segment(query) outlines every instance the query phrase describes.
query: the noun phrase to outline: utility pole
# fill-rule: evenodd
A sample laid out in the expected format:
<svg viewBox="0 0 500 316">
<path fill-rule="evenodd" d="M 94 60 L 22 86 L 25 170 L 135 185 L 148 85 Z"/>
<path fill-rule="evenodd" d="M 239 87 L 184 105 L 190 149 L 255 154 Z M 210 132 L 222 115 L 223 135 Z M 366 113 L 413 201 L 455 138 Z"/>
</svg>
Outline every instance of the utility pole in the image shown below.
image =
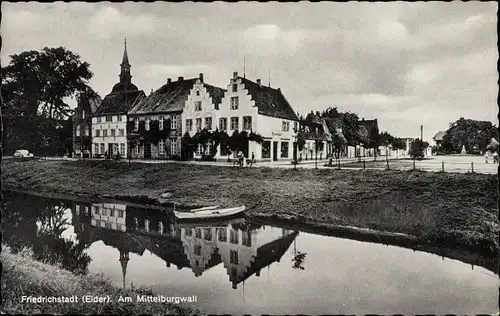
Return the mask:
<svg viewBox="0 0 500 316">
<path fill-rule="evenodd" d="M 421 130 L 421 140 L 423 143 L 423 126 L 422 124 L 420 128 Z"/>
</svg>

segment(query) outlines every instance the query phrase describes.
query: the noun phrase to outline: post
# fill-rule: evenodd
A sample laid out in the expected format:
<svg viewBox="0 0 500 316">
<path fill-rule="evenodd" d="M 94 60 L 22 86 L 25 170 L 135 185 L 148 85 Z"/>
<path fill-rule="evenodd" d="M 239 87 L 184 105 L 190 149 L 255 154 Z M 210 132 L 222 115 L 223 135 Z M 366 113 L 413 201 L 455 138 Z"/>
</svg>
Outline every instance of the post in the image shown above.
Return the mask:
<svg viewBox="0 0 500 316">
<path fill-rule="evenodd" d="M 442 172 L 444 172 L 444 161 L 442 161 Z"/>
<path fill-rule="evenodd" d="M 338 164 L 337 162 L 338 167 L 338 170 L 340 170 L 340 159 L 337 160 Z"/>
<path fill-rule="evenodd" d="M 415 172 L 415 159 L 413 159 L 413 169 Z"/>
<path fill-rule="evenodd" d="M 315 142 L 315 166 L 316 170 L 318 168 L 317 165 L 317 139 Z"/>
<path fill-rule="evenodd" d="M 474 164 L 475 163 L 471 162 L 471 172 L 474 173 Z"/>
<path fill-rule="evenodd" d="M 365 170 L 366 169 L 365 160 L 363 160 L 363 170 Z"/>
</svg>

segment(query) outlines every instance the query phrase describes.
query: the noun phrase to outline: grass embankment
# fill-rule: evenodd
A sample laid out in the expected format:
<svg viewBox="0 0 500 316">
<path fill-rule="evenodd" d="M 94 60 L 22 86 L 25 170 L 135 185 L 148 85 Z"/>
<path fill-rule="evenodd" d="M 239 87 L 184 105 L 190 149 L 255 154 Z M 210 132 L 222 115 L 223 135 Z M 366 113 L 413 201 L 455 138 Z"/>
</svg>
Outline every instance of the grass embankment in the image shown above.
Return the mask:
<svg viewBox="0 0 500 316">
<path fill-rule="evenodd" d="M 163 192 L 171 192 L 176 203 L 195 205 L 232 205 L 247 204 L 249 218 L 295 221 L 312 225 L 346 225 L 412 235 L 427 244 L 459 248 L 494 257 L 498 250 L 497 175 L 436 173 L 373 170 L 357 171 L 328 169 L 318 170 L 310 169 L 238 168 L 177 164 L 148 164 L 96 161 L 34 161 L 18 162 L 12 160 L 2 162 L 3 168 L 2 178 L 5 188 L 49 193 L 53 192 L 97 197 L 103 196 L 156 203 Z"/>
<path fill-rule="evenodd" d="M 28 250 L 24 251 L 19 254 L 12 254 L 7 247 L 3 247 L 1 255 L 2 265 L 2 301 L 1 312 L 8 314 L 58 314 L 62 315 L 73 314 L 98 314 L 140 315 L 145 314 L 162 315 L 166 314 L 177 315 L 194 315 L 195 311 L 179 305 L 163 303 L 136 303 L 135 299 L 138 294 L 152 295 L 150 291 L 144 290 L 123 290 L 114 287 L 100 276 L 77 276 L 70 272 L 57 267 L 36 261 L 31 258 Z M 22 296 L 46 297 L 52 296 L 57 297 L 70 297 L 74 295 L 78 297 L 78 303 L 21 303 Z M 86 295 L 105 297 L 109 295 L 112 301 L 108 303 L 82 303 L 82 298 Z M 134 298 L 132 303 L 117 302 L 120 295 Z"/>
</svg>

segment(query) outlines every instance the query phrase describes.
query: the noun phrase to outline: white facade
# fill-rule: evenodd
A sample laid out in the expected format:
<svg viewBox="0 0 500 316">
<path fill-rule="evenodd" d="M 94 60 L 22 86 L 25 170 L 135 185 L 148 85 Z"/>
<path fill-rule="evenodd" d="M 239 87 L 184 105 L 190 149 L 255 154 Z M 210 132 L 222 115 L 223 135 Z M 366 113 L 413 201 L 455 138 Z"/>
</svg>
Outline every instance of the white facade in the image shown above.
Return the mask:
<svg viewBox="0 0 500 316">
<path fill-rule="evenodd" d="M 211 122 L 211 132 L 217 128 L 224 131 L 230 136 L 236 131 L 240 132 L 245 131 L 260 134 L 265 140 L 263 146 L 254 142 L 249 142 L 247 158 L 251 158 L 253 153 L 256 160 L 277 160 L 293 158 L 293 143 L 295 139 L 294 129 L 296 121 L 258 114 L 258 108 L 242 81 L 235 72 L 219 105 L 215 106 L 201 83 L 197 83 L 192 90 L 182 114 L 182 123 L 191 136 L 195 135 L 198 129 L 206 128 L 208 118 Z M 226 150 L 219 147 L 215 159 L 227 159 Z M 202 153 L 198 147 L 195 157 L 199 157 Z M 208 147 L 205 154 L 209 153 Z"/>
<path fill-rule="evenodd" d="M 121 204 L 103 203 L 97 204 L 92 204 L 91 209 L 92 209 L 91 226 L 99 227 L 126 232 L 126 205 Z"/>
<path fill-rule="evenodd" d="M 115 115 L 97 115 L 92 118 L 92 153 L 93 157 L 103 157 L 106 152 L 113 155 L 120 153 L 122 158 L 126 158 L 128 153 L 127 142 L 127 132 L 126 128 L 127 121 L 127 117 L 125 114 Z"/>
</svg>

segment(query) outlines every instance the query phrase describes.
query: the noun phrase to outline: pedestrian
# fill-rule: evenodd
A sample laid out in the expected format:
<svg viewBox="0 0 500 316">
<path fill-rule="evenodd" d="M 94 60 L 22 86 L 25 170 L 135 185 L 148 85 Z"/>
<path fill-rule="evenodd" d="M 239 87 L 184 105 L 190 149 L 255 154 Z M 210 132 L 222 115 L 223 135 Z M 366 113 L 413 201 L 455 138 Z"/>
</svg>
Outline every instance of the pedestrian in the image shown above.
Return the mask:
<svg viewBox="0 0 500 316">
<path fill-rule="evenodd" d="M 241 167 L 243 167 L 243 154 L 241 150 L 239 150 L 237 155 L 240 168 Z"/>
<path fill-rule="evenodd" d="M 488 160 L 489 156 L 488 151 L 486 151 L 485 156 L 485 163 L 488 163 Z"/>
<path fill-rule="evenodd" d="M 496 150 L 493 154 L 493 157 L 494 163 L 498 164 L 499 162 L 499 157 L 497 152 Z"/>
<path fill-rule="evenodd" d="M 251 160 L 252 166 L 256 161 L 255 160 L 255 156 L 254 152 L 252 152 Z"/>
</svg>

